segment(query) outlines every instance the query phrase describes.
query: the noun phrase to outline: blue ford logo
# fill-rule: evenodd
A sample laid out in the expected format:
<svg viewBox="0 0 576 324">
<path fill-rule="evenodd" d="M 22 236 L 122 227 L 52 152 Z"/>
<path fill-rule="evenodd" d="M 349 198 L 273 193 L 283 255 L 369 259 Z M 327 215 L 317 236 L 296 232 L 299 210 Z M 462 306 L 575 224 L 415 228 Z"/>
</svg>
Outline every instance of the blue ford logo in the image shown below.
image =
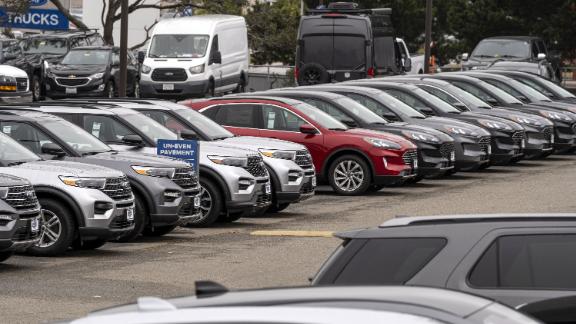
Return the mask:
<svg viewBox="0 0 576 324">
<path fill-rule="evenodd" d="M 30 7 L 31 6 L 42 6 L 46 4 L 47 4 L 48 0 L 29 0 Z"/>
</svg>

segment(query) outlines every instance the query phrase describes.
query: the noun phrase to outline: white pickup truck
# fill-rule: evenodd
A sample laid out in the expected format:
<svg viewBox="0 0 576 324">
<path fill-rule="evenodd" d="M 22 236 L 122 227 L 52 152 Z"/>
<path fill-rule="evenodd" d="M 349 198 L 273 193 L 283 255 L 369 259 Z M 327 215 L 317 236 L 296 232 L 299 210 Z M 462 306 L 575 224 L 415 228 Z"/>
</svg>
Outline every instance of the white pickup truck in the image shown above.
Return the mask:
<svg viewBox="0 0 576 324">
<path fill-rule="evenodd" d="M 412 62 L 407 66 L 412 66 L 405 74 L 424 74 L 424 55 L 411 55 L 408 50 L 407 46 L 402 38 L 395 38 L 400 50 L 403 62 L 402 62 L 404 66 L 406 66 L 404 61 L 408 59 Z"/>
<path fill-rule="evenodd" d="M 32 98 L 29 86 L 29 80 L 25 71 L 10 65 L 0 65 L 0 102 L 6 103 L 23 102 L 31 102 Z"/>
</svg>

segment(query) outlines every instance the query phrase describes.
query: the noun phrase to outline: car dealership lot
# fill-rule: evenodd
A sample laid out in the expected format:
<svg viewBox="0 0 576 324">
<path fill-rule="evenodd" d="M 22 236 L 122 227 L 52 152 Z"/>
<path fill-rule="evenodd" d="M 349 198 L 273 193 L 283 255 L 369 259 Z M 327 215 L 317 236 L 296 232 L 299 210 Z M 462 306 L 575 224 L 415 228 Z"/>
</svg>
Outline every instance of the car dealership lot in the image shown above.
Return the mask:
<svg viewBox="0 0 576 324">
<path fill-rule="evenodd" d="M 482 172 L 459 174 L 447 179 L 430 180 L 420 184 L 398 188 L 387 188 L 375 194 L 359 197 L 343 197 L 322 191 L 311 200 L 289 208 L 286 212 L 273 217 L 255 218 L 243 218 L 240 222 L 207 229 L 179 229 L 165 237 L 140 239 L 137 243 L 119 244 L 111 243 L 96 251 L 74 251 L 61 258 L 48 258 L 14 257 L 0 266 L 3 279 L 0 285 L 0 311 L 3 315 L 3 321 L 14 323 L 27 323 L 66 318 L 82 315 L 91 310 L 131 301 L 141 295 L 152 295 L 166 297 L 193 293 L 194 280 L 206 279 L 215 280 L 233 288 L 285 285 L 304 285 L 340 241 L 325 237 L 281 236 L 292 231 L 304 231 L 300 235 L 324 235 L 323 231 L 337 231 L 377 225 L 394 215 L 420 215 L 461 213 L 520 212 L 573 212 L 576 204 L 569 196 L 576 188 L 576 156 L 554 156 L 544 161 L 528 161 L 509 167 L 495 167 Z M 264 230 L 279 236 L 253 235 Z"/>
</svg>

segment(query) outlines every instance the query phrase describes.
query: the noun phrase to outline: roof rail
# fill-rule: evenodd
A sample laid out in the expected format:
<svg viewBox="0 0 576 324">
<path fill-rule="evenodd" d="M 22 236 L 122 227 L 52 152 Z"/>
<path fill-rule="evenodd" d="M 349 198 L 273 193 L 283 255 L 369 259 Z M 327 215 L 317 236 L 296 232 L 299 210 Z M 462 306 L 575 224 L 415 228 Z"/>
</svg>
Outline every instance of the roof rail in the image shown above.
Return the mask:
<svg viewBox="0 0 576 324">
<path fill-rule="evenodd" d="M 59 101 L 66 102 L 80 102 L 103 103 L 103 102 L 107 103 L 120 102 L 124 103 L 126 102 L 130 103 L 147 104 L 151 104 L 152 101 L 165 101 L 161 99 L 149 99 L 131 98 L 127 97 L 111 98 L 84 98 L 78 97 L 80 98 L 66 98 Z M 173 101 L 168 101 L 171 102 Z"/>
<path fill-rule="evenodd" d="M 204 298 L 213 297 L 227 293 L 229 290 L 224 286 L 218 283 L 211 281 L 195 281 L 195 295 L 199 298 Z"/>
<path fill-rule="evenodd" d="M 383 223 L 378 227 L 382 228 L 415 225 L 428 225 L 451 224 L 479 223 L 486 222 L 505 222 L 528 221 L 563 221 L 572 220 L 576 221 L 576 213 L 549 213 L 547 214 L 482 214 L 460 215 L 421 216 L 412 217 L 404 216 L 394 218 Z"/>
<path fill-rule="evenodd" d="M 13 109 L 15 110 L 24 108 L 29 107 L 30 109 L 46 107 L 65 107 L 68 105 L 75 107 L 78 107 L 94 109 L 100 108 L 94 105 L 97 103 L 81 102 L 77 102 L 63 103 L 59 101 L 45 101 L 44 102 L 20 103 L 0 104 L 0 109 Z M 99 104 L 102 106 L 116 106 L 109 104 Z"/>
</svg>

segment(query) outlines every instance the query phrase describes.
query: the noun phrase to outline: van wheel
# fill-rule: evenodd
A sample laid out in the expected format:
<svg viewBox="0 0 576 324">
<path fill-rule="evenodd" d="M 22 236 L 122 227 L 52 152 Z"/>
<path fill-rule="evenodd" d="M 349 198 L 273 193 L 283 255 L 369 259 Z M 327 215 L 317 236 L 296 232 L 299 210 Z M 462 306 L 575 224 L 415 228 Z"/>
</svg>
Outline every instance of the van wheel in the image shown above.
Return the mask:
<svg viewBox="0 0 576 324">
<path fill-rule="evenodd" d="M 39 101 L 44 99 L 42 95 L 42 86 L 39 75 L 34 74 L 32 77 L 31 86 L 32 84 L 32 89 L 33 101 Z"/>
<path fill-rule="evenodd" d="M 10 258 L 13 254 L 13 252 L 0 252 L 0 262 L 3 262 Z"/>
<path fill-rule="evenodd" d="M 244 76 L 242 76 L 239 81 L 236 88 L 233 92 L 236 93 L 242 93 L 246 92 L 246 82 Z"/>
<path fill-rule="evenodd" d="M 141 233 L 145 236 L 152 237 L 159 237 L 167 234 L 173 231 L 173 230 L 179 225 L 175 224 L 174 225 L 160 226 L 149 227 L 145 228 L 143 232 Z"/>
<path fill-rule="evenodd" d="M 109 81 L 107 84 L 106 91 L 106 95 L 108 98 L 112 98 L 116 97 L 116 89 L 114 83 L 115 82 Z"/>
<path fill-rule="evenodd" d="M 73 245 L 74 248 L 80 250 L 94 250 L 99 248 L 106 244 L 108 242 L 105 240 L 89 240 L 81 241 L 79 238 Z"/>
<path fill-rule="evenodd" d="M 338 194 L 351 196 L 363 194 L 370 188 L 372 175 L 371 177 L 370 169 L 363 159 L 354 155 L 347 155 L 337 158 L 331 165 L 329 171 L 329 182 L 332 187 Z"/>
<path fill-rule="evenodd" d="M 76 226 L 72 214 L 61 202 L 48 198 L 40 198 L 39 201 L 43 210 L 42 223 L 42 232 L 40 240 L 36 245 L 28 249 L 29 254 L 39 256 L 55 256 L 64 253 L 70 247 L 76 236 Z"/>
<path fill-rule="evenodd" d="M 321 84 L 330 82 L 330 76 L 328 72 L 322 65 L 315 63 L 308 63 L 303 66 L 300 70 L 298 77 L 298 85 L 310 85 Z"/>
<path fill-rule="evenodd" d="M 205 97 L 210 98 L 215 96 L 215 86 L 214 81 L 210 81 L 208 86 L 206 90 Z"/>
<path fill-rule="evenodd" d="M 116 240 L 119 242 L 129 242 L 137 238 L 145 229 L 148 224 L 148 212 L 143 200 L 138 194 L 134 194 L 134 201 L 135 205 L 134 214 L 134 229 L 131 231 L 123 235 Z"/>
<path fill-rule="evenodd" d="M 200 193 L 200 209 L 202 214 L 201 218 L 183 225 L 189 227 L 208 227 L 218 220 L 219 217 L 223 210 L 223 207 L 225 203 L 221 193 L 217 185 L 216 185 L 210 180 L 201 178 L 200 181 L 201 188 Z"/>
</svg>

